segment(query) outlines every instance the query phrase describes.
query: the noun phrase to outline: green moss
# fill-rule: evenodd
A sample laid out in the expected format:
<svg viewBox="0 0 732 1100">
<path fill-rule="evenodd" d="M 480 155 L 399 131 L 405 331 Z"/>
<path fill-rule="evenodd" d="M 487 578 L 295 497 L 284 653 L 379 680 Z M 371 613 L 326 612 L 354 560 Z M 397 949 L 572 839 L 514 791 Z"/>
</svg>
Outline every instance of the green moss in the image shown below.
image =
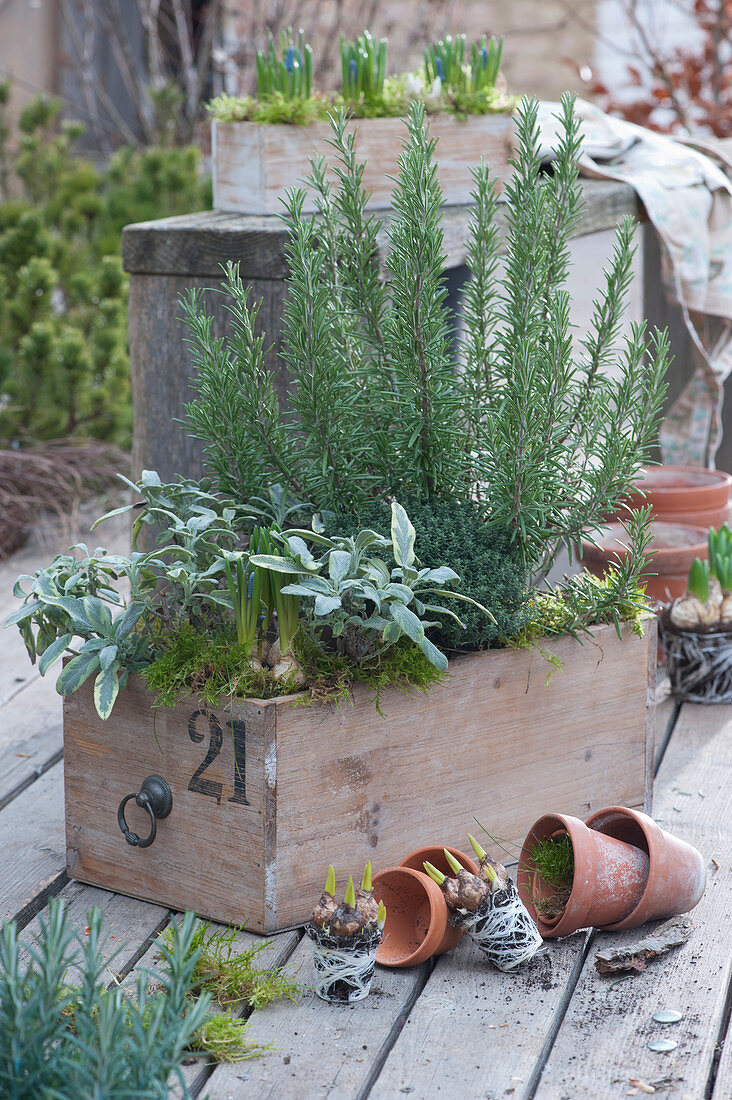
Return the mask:
<svg viewBox="0 0 732 1100">
<path fill-rule="evenodd" d="M 259 1057 L 269 1047 L 250 1042 L 246 1034 L 249 1024 L 246 1020 L 236 1017 L 227 1011 L 217 1014 L 211 1015 L 196 1032 L 190 1045 L 190 1051 L 205 1053 L 209 1060 L 219 1063 L 235 1063 Z"/>
<path fill-rule="evenodd" d="M 238 644 L 234 633 L 223 633 L 214 637 L 201 636 L 189 628 L 163 639 L 165 648 L 142 674 L 150 690 L 155 696 L 155 706 L 174 706 L 182 693 L 193 693 L 213 707 L 224 697 L 272 698 L 286 695 L 298 690 L 290 678 L 274 679 L 267 670 L 249 669 L 249 655 L 246 649 Z"/>
<path fill-rule="evenodd" d="M 327 121 L 335 110 L 344 109 L 355 118 L 402 118 L 407 114 L 412 97 L 407 91 L 407 75 L 403 74 L 386 79 L 384 94 L 367 99 L 362 96 L 356 103 L 339 93 L 316 93 L 305 99 L 288 99 L 279 92 L 259 98 L 222 94 L 208 103 L 207 110 L 214 119 L 221 122 L 244 121 L 273 124 L 305 125 L 317 121 Z M 491 90 L 445 95 L 439 98 L 428 97 L 425 101 L 428 114 L 450 114 L 462 119 L 472 115 L 513 112 L 519 98 Z"/>
<path fill-rule="evenodd" d="M 302 989 L 284 969 L 274 966 L 260 968 L 255 965 L 260 955 L 269 945 L 269 940 L 241 949 L 236 942 L 237 934 L 243 930 L 234 926 L 224 930 L 211 929 L 210 922 L 200 922 L 193 936 L 191 952 L 200 951 L 193 974 L 192 995 L 209 992 L 220 1007 L 227 1009 L 243 1004 L 252 1009 L 258 1009 L 278 999 L 296 1000 Z"/>
<path fill-rule="evenodd" d="M 267 1048 L 249 1041 L 246 1034 L 248 1023 L 238 1013 L 260 1008 L 278 999 L 296 1000 L 302 989 L 284 969 L 275 966 L 258 968 L 255 962 L 270 943 L 266 941 L 241 949 L 235 940 L 241 929 L 234 926 L 227 929 L 212 929 L 209 922 L 199 922 L 192 938 L 189 954 L 198 953 L 193 973 L 190 996 L 195 998 L 206 992 L 223 1011 L 209 1016 L 194 1036 L 190 1049 L 205 1053 L 216 1062 L 236 1062 L 257 1057 Z M 171 929 L 162 933 L 162 941 L 169 947 L 172 941 Z"/>
<path fill-rule="evenodd" d="M 594 625 L 613 624 L 619 632 L 622 623 L 628 624 L 636 635 L 643 637 L 643 622 L 653 613 L 642 586 L 633 587 L 627 592 L 620 587 L 618 570 L 611 567 L 601 579 L 586 571 L 566 579 L 561 586 L 551 592 L 536 592 L 532 595 L 528 610 L 528 621 L 521 629 L 507 638 L 507 644 L 514 648 L 528 648 L 537 644 L 542 638 L 568 633 L 576 636 L 581 632 L 588 633 Z"/>
<path fill-rule="evenodd" d="M 539 876 L 539 896 L 538 907 L 543 913 L 557 915 L 566 904 L 572 889 L 574 869 L 574 858 L 572 842 L 567 832 L 560 835 L 548 837 L 531 847 L 531 860 Z M 543 886 L 547 892 L 545 896 L 540 893 Z"/>
<path fill-rule="evenodd" d="M 374 692 L 376 707 L 380 714 L 381 691 L 388 686 L 407 693 L 417 690 L 425 693 L 444 678 L 444 674 L 432 665 L 416 646 L 405 638 L 358 663 L 345 656 L 325 651 L 309 634 L 301 629 L 295 638 L 294 651 L 298 662 L 305 673 L 308 684 L 308 690 L 301 702 L 318 701 L 336 703 L 349 698 L 354 683 L 364 683 Z"/>
</svg>

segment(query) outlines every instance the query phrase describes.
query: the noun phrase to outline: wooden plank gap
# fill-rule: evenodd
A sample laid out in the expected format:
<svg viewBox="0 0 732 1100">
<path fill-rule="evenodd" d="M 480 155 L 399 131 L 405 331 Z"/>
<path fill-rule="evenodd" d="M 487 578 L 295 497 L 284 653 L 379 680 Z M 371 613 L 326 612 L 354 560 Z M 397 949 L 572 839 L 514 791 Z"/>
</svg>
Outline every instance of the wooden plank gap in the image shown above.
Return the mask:
<svg viewBox="0 0 732 1100">
<path fill-rule="evenodd" d="M 47 904 L 50 898 L 58 895 L 70 881 L 64 869 L 45 885 L 43 889 L 36 895 L 11 918 L 16 922 L 18 932 L 22 931 L 26 926 Z"/>
<path fill-rule="evenodd" d="M 730 1032 L 730 1021 L 732 1017 L 732 972 L 728 984 L 726 998 L 721 1020 L 707 1084 L 704 1093 L 705 1098 L 719 1097 L 719 1100 L 723 1100 L 725 1087 L 722 1082 L 722 1091 L 715 1092 L 715 1088 L 722 1058 L 727 1044 L 732 1044 L 732 1036 Z M 726 1061 L 729 1061 L 730 1052 L 728 1049 Z"/>
<path fill-rule="evenodd" d="M 14 689 L 8 692 L 0 701 L 0 708 L 4 707 L 13 699 L 41 679 L 40 673 L 36 671 Z"/>
<path fill-rule="evenodd" d="M 137 965 L 163 931 L 171 922 L 171 914 L 169 910 L 160 920 L 155 927 L 147 936 L 121 969 L 115 972 L 115 979 L 108 984 L 108 989 L 121 984 Z"/>
<path fill-rule="evenodd" d="M 429 979 L 435 968 L 436 960 L 434 957 L 422 965 L 422 972 L 398 1015 L 395 1019 L 387 1036 L 377 1054 L 370 1072 L 356 1096 L 355 1100 L 366 1100 L 374 1087 L 390 1053 L 400 1034 L 414 1006 L 426 986 Z"/>
<path fill-rule="evenodd" d="M 52 767 L 63 759 L 63 747 L 61 747 L 41 764 L 35 767 L 24 779 L 2 797 L 0 797 L 0 812 L 11 802 L 43 775 Z"/>
<path fill-rule="evenodd" d="M 668 719 L 663 733 L 656 747 L 656 752 L 654 766 L 654 775 L 657 774 L 662 763 L 667 749 L 680 714 L 682 704 L 678 702 L 674 702 L 673 709 Z"/>
<path fill-rule="evenodd" d="M 568 1009 L 595 937 L 595 929 L 590 929 L 587 934 L 583 948 L 578 954 L 567 981 L 559 1004 L 556 1009 L 553 1022 L 543 1046 L 538 1056 L 535 1067 L 528 1082 L 524 1096 L 526 1100 L 533 1100 L 544 1069 L 552 1050 L 561 1026 Z"/>
</svg>

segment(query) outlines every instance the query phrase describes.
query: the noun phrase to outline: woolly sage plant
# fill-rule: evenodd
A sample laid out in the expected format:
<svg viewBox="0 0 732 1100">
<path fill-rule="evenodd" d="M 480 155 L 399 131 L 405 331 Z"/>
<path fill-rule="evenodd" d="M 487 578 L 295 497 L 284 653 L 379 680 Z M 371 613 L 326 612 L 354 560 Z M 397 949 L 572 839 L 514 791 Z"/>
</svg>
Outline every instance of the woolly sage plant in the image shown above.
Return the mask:
<svg viewBox="0 0 732 1100">
<path fill-rule="evenodd" d="M 183 297 L 184 318 L 196 366 L 198 398 L 186 407 L 185 426 L 203 442 L 205 458 L 227 492 L 247 500 L 262 483 L 276 479 L 301 498 L 351 509 L 372 498 L 474 499 L 483 510 L 487 525 L 508 530 L 527 571 L 545 574 L 563 545 L 571 552 L 582 532 L 598 528 L 651 456 L 661 409 L 669 344 L 665 335 L 634 323 L 628 337 L 619 338 L 630 283 L 634 228 L 630 218 L 621 223 L 587 337 L 575 348 L 566 283 L 570 262 L 568 242 L 583 212 L 577 165 L 580 141 L 572 97 L 565 96 L 561 110 L 561 134 L 551 175 L 542 172 L 536 102 L 524 99 L 516 115 L 516 156 L 500 207 L 506 223 L 504 272 L 498 275 L 498 194 L 484 163 L 474 170 L 473 210 L 467 242 L 468 281 L 457 351 L 453 353 L 445 298 L 442 196 L 423 104 L 412 103 L 387 225 L 368 212 L 354 141 L 342 114 L 334 116 L 332 176 L 316 161 L 310 180 L 320 210 L 317 218 L 303 215 L 304 191 L 290 190 L 285 205 L 289 278 L 280 353 L 292 376 L 288 407 L 281 406 L 264 358 L 264 338 L 255 334 L 256 309 L 234 265 L 227 267 L 225 284 L 234 335 L 214 339 L 199 290 Z M 388 278 L 379 278 L 382 258 Z"/>
</svg>

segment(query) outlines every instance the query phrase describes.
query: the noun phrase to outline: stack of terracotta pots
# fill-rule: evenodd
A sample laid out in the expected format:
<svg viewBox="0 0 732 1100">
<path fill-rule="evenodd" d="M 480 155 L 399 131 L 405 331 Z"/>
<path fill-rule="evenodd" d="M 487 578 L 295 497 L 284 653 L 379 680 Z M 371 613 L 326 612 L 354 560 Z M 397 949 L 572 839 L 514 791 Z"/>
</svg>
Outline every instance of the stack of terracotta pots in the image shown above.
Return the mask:
<svg viewBox="0 0 732 1100">
<path fill-rule="evenodd" d="M 730 491 L 732 487 L 732 477 L 724 472 L 696 467 L 663 465 L 647 469 L 635 483 L 635 490 L 626 505 L 635 509 L 651 504 L 653 510 L 652 519 L 653 542 L 649 550 L 649 568 L 655 575 L 649 577 L 646 590 L 649 597 L 659 603 L 666 603 L 685 593 L 690 568 L 696 556 L 704 560 L 708 557 L 707 536 L 710 527 L 718 528 L 731 518 Z M 598 545 L 586 539 L 582 540 L 582 563 L 594 574 L 602 577 L 613 557 L 624 557 L 626 534 L 616 514 L 594 538 Z"/>
<path fill-rule="evenodd" d="M 527 835 L 522 849 L 517 877 L 517 887 L 522 901 L 536 921 L 543 938 L 560 938 L 587 926 L 613 930 L 633 929 L 648 921 L 686 912 L 699 903 L 705 888 L 706 874 L 703 858 L 697 849 L 662 830 L 655 821 L 642 812 L 618 806 L 613 806 L 594 813 L 585 823 L 570 815 L 546 814 L 537 821 Z M 574 860 L 570 897 L 557 913 L 547 916 L 541 911 L 542 886 L 531 854 L 539 842 L 565 834 L 570 838 Z"/>
</svg>

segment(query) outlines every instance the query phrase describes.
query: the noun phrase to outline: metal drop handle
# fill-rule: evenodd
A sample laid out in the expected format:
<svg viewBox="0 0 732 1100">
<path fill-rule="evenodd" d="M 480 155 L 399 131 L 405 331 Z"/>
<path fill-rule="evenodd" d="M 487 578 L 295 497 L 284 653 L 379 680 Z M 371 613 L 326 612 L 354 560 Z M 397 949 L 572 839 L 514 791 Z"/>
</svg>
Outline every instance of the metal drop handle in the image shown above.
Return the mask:
<svg viewBox="0 0 732 1100">
<path fill-rule="evenodd" d="M 119 806 L 117 816 L 119 826 L 128 844 L 142 848 L 149 847 L 155 841 L 157 833 L 157 820 L 167 817 L 171 810 L 173 801 L 171 787 L 160 775 L 152 774 L 143 781 L 139 793 L 133 793 L 124 797 Z M 149 834 L 146 838 L 142 839 L 128 827 L 125 817 L 125 808 L 128 802 L 134 798 L 137 805 L 147 811 L 151 820 L 151 829 Z"/>
</svg>

